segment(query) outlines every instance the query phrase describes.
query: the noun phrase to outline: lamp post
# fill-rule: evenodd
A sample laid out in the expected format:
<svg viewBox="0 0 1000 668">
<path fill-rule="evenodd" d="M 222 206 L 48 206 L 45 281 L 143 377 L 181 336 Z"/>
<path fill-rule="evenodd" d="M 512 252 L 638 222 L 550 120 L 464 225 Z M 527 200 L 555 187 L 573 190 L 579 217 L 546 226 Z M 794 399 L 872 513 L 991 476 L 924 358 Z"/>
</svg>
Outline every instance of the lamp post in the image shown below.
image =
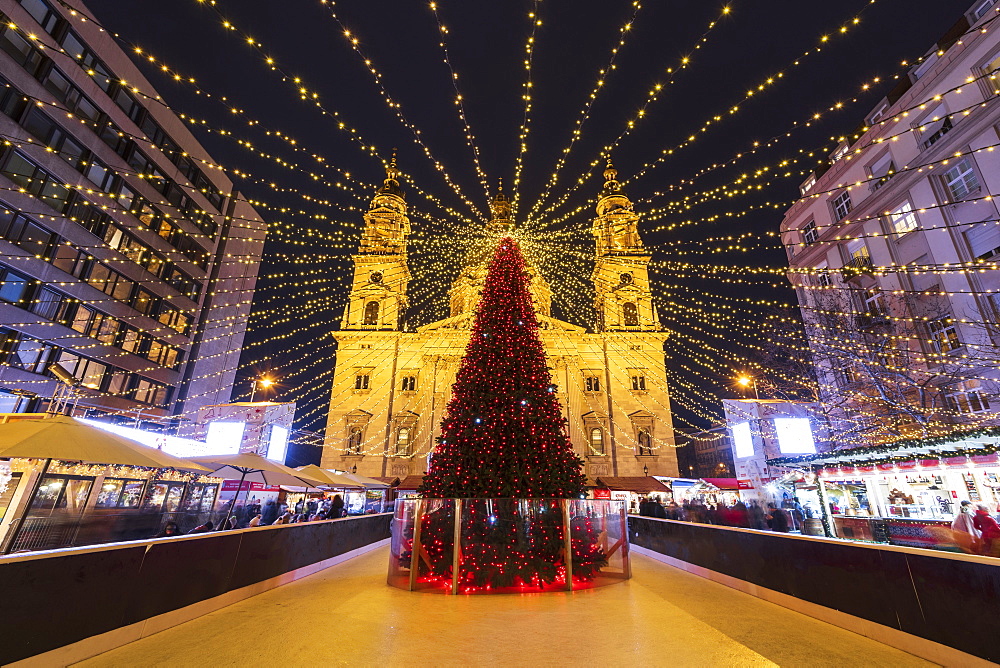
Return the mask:
<svg viewBox="0 0 1000 668">
<path fill-rule="evenodd" d="M 265 377 L 262 378 L 257 379 L 253 382 L 250 400 L 250 404 L 254 402 L 255 392 L 259 383 L 264 390 L 266 390 L 275 385 L 275 380 Z"/>
<path fill-rule="evenodd" d="M 751 376 L 746 375 L 742 375 L 737 378 L 737 383 L 744 388 L 752 385 L 755 395 L 755 399 L 759 400 L 759 396 L 755 378 Z"/>
<path fill-rule="evenodd" d="M 644 464 L 643 469 L 644 476 L 647 476 L 648 478 L 648 466 Z"/>
</svg>

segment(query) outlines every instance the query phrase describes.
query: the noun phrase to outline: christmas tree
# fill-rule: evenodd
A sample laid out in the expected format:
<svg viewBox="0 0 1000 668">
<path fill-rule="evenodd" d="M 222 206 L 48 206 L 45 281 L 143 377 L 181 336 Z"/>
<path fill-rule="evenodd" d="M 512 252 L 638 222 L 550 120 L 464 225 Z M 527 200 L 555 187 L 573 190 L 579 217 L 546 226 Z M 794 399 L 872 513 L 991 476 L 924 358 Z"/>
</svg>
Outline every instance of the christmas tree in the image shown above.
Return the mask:
<svg viewBox="0 0 1000 668">
<path fill-rule="evenodd" d="M 573 451 L 549 373 L 530 292 L 524 259 L 516 242 L 506 237 L 499 244 L 488 270 L 471 337 L 455 381 L 439 443 L 420 491 L 424 497 L 440 498 L 579 498 L 584 491 L 583 461 Z"/>
<path fill-rule="evenodd" d="M 585 483 L 581 459 L 574 453 L 546 363 L 523 257 L 514 239 L 502 239 L 490 264 L 469 343 L 455 382 L 441 436 L 420 490 L 424 498 L 463 499 L 460 585 L 465 590 L 542 587 L 565 580 L 566 572 L 562 499 L 582 497 Z M 421 521 L 420 547 L 429 579 L 451 581 L 454 555 L 454 506 L 438 501 Z M 574 580 L 590 580 L 608 562 L 588 519 L 578 517 L 572 521 L 572 563 Z"/>
</svg>

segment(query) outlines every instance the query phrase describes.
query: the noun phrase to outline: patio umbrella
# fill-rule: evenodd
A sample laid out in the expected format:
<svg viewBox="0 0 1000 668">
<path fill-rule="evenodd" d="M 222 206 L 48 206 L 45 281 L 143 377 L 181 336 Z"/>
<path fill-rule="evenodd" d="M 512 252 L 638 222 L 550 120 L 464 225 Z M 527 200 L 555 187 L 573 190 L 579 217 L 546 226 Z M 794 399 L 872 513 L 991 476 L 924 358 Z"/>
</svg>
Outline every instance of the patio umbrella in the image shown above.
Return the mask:
<svg viewBox="0 0 1000 668">
<path fill-rule="evenodd" d="M 233 478 L 239 477 L 240 483 L 222 525 L 225 529 L 244 481 L 259 482 L 268 485 L 316 486 L 318 484 L 327 484 L 320 480 L 253 453 L 199 457 L 195 461 L 210 468 L 212 477 Z"/>
<path fill-rule="evenodd" d="M 323 469 L 316 465 L 312 464 L 296 468 L 302 475 L 307 475 L 324 481 L 324 485 L 333 487 L 356 488 L 363 487 L 363 485 L 343 475 L 327 469 Z"/>
<path fill-rule="evenodd" d="M 340 475 L 358 484 L 367 488 L 388 488 L 389 484 L 370 478 L 351 473 L 345 473 Z"/>
<path fill-rule="evenodd" d="M 86 424 L 67 416 L 54 416 L 49 418 L 17 420 L 0 424 L 0 458 L 21 458 L 44 459 L 45 463 L 28 498 L 28 503 L 8 541 L 5 554 L 13 548 L 24 524 L 23 520 L 30 513 L 39 488 L 47 473 L 53 459 L 100 464 L 136 466 L 154 468 L 169 468 L 202 472 L 208 472 L 207 468 L 191 461 L 173 456 L 159 450 Z"/>
</svg>

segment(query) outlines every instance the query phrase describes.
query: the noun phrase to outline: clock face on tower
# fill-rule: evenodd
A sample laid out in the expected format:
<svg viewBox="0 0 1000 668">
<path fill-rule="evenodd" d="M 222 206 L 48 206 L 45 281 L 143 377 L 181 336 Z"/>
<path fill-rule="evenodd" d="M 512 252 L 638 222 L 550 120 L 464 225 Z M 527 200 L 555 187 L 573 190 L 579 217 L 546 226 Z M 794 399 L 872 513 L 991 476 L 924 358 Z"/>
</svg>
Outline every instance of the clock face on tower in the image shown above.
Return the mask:
<svg viewBox="0 0 1000 668">
<path fill-rule="evenodd" d="M 371 282 L 376 284 L 380 284 L 383 280 L 383 276 L 382 272 L 376 271 L 371 273 L 370 278 Z"/>
<path fill-rule="evenodd" d="M 630 272 L 625 272 L 620 274 L 620 278 L 621 284 L 626 285 L 630 285 L 633 281 L 633 276 Z"/>
</svg>

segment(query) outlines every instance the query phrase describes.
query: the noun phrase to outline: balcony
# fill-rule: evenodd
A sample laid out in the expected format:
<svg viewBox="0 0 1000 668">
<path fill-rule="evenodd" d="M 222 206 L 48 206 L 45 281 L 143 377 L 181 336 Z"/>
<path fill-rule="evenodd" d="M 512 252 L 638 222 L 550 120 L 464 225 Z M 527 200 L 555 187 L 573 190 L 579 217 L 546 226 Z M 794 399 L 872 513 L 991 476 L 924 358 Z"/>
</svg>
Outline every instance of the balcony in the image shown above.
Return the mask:
<svg viewBox="0 0 1000 668">
<path fill-rule="evenodd" d="M 886 315 L 878 312 L 871 312 L 869 313 L 858 314 L 854 316 L 854 321 L 856 329 L 863 331 L 868 331 L 889 326 L 890 321 Z"/>
<path fill-rule="evenodd" d="M 860 255 L 852 258 L 841 270 L 842 277 L 845 282 L 865 275 L 870 276 L 874 276 L 874 267 L 870 256 L 864 255 Z"/>
</svg>

